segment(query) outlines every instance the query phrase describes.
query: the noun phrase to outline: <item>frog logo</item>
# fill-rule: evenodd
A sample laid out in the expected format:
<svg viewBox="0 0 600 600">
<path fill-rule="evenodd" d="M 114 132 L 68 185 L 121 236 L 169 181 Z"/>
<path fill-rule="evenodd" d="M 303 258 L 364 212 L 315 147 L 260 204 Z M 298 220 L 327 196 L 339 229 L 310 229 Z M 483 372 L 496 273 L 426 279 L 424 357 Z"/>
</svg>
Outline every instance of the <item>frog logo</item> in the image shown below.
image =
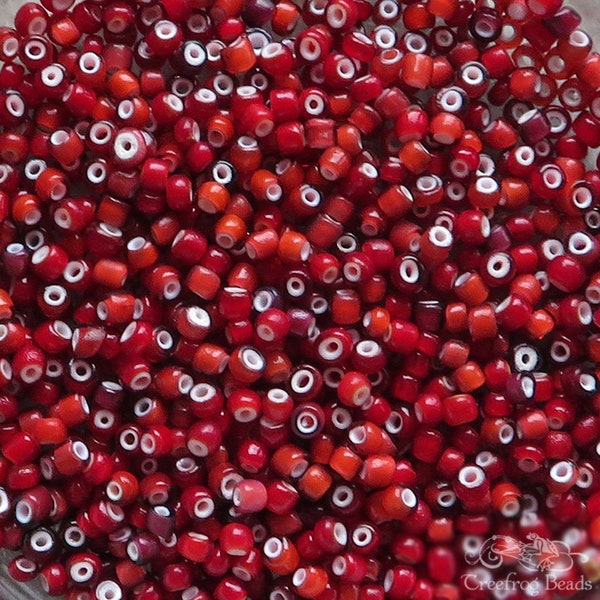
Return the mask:
<svg viewBox="0 0 600 600">
<path fill-rule="evenodd" d="M 518 564 L 526 570 L 548 573 L 558 573 L 568 571 L 573 567 L 575 557 L 581 562 L 586 562 L 586 555 L 578 552 L 572 552 L 568 544 L 560 540 L 552 540 L 542 537 L 535 533 L 529 533 L 526 537 L 526 541 L 518 540 L 510 536 L 495 535 L 485 540 L 478 550 L 467 554 L 465 558 L 466 562 L 471 565 L 480 564 L 489 569 L 497 569 L 506 563 L 514 565 Z"/>
</svg>

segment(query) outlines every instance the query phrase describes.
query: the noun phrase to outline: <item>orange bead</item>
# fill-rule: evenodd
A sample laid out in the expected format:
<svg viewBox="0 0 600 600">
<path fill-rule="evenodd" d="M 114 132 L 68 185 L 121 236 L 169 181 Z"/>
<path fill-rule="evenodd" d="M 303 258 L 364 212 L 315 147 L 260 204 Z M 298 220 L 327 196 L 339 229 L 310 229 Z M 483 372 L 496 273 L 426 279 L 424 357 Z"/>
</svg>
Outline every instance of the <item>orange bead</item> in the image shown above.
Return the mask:
<svg viewBox="0 0 600 600">
<path fill-rule="evenodd" d="M 516 277 L 513 280 L 510 285 L 510 289 L 511 293 L 521 296 L 523 298 L 533 306 L 537 305 L 540 300 L 541 300 L 543 291 L 540 282 L 534 275 L 528 274 L 524 274 Z"/>
<path fill-rule="evenodd" d="M 277 233 L 274 229 L 266 228 L 249 235 L 245 243 L 245 249 L 248 256 L 251 260 L 264 260 L 276 255 L 279 245 L 279 237 Z"/>
<path fill-rule="evenodd" d="M 125 202 L 119 200 L 110 196 L 104 196 L 100 202 L 96 214 L 97 220 L 118 228 L 122 227 L 125 223 L 131 210 L 131 206 Z"/>
<path fill-rule="evenodd" d="M 505 150 L 510 148 L 518 142 L 519 138 L 519 134 L 515 128 L 510 125 L 504 118 L 498 118 L 490 124 L 482 134 L 482 140 L 493 149 L 500 150 Z"/>
<path fill-rule="evenodd" d="M 352 443 L 358 453 L 365 456 L 373 454 L 377 454 L 383 451 L 384 439 L 384 434 L 383 430 L 372 422 L 366 421 L 360 425 L 354 427 L 349 431 L 348 438 Z"/>
<path fill-rule="evenodd" d="M 287 159 L 282 159 L 276 166 L 276 173 L 278 177 L 280 185 L 285 193 L 289 193 L 292 189 L 300 187 L 304 182 L 304 170 L 298 162 Z"/>
<path fill-rule="evenodd" d="M 213 271 L 200 265 L 196 265 L 190 269 L 186 281 L 186 287 L 193 293 L 199 296 L 205 300 L 211 300 L 215 297 L 221 286 L 221 281 L 218 275 Z"/>
<path fill-rule="evenodd" d="M 328 248 L 343 234 L 343 224 L 327 214 L 320 213 L 309 224 L 306 230 L 306 236 L 311 244 L 319 248 Z"/>
<path fill-rule="evenodd" d="M 484 418 L 481 424 L 480 431 L 482 440 L 488 444 L 495 445 L 510 443 L 514 438 L 514 427 L 502 418 Z"/>
<path fill-rule="evenodd" d="M 402 65 L 403 57 L 402 53 L 396 48 L 386 48 L 376 56 L 371 63 L 371 72 L 379 77 L 386 86 L 397 80 Z"/>
<path fill-rule="evenodd" d="M 362 465 L 362 461 L 358 454 L 354 452 L 349 448 L 345 446 L 338 446 L 333 452 L 329 461 L 329 467 L 344 479 L 347 481 L 351 481 L 356 476 Z"/>
<path fill-rule="evenodd" d="M 143 269 L 156 263 L 159 257 L 159 252 L 155 245 L 141 236 L 130 239 L 127 245 L 127 257 L 129 265 L 134 269 Z"/>
<path fill-rule="evenodd" d="M 271 202 L 276 202 L 282 197 L 282 189 L 276 175 L 270 171 L 265 169 L 259 169 L 252 174 L 250 181 L 250 189 L 253 195 L 259 200 Z"/>
<path fill-rule="evenodd" d="M 228 367 L 231 374 L 237 381 L 248 384 L 256 382 L 261 378 L 266 366 L 266 361 L 260 352 L 251 346 L 242 346 L 237 348 L 231 353 Z"/>
<path fill-rule="evenodd" d="M 424 231 L 420 238 L 420 244 L 421 258 L 424 264 L 428 266 L 439 264 L 447 259 L 452 248 L 453 238 L 452 234 L 447 228 L 440 225 L 435 225 Z"/>
<path fill-rule="evenodd" d="M 512 95 L 517 99 L 525 101 L 534 99 L 541 90 L 541 86 L 542 82 L 539 74 L 536 70 L 528 68 L 522 68 L 514 71 L 509 77 L 509 88 Z"/>
<path fill-rule="evenodd" d="M 413 201 L 413 196 L 406 186 L 398 185 L 392 185 L 377 198 L 377 205 L 384 215 L 391 219 L 398 219 L 406 214 L 412 209 Z"/>
<path fill-rule="evenodd" d="M 335 181 L 344 177 L 348 174 L 352 163 L 350 155 L 342 148 L 338 146 L 330 146 L 322 153 L 319 159 L 319 170 L 324 179 L 328 181 Z"/>
<path fill-rule="evenodd" d="M 433 15 L 443 20 L 447 21 L 451 19 L 455 12 L 458 4 L 458 0 L 427 0 L 426 5 L 427 11 Z"/>
<path fill-rule="evenodd" d="M 286 444 L 277 448 L 271 457 L 270 466 L 274 471 L 285 477 L 299 478 L 304 474 L 309 466 L 306 453 L 300 448 L 292 444 Z"/>
<path fill-rule="evenodd" d="M 130 322 L 133 318 L 135 307 L 135 299 L 132 294 L 122 293 L 114 293 L 98 303 L 97 309 L 97 313 L 102 321 L 106 321 L 111 324 L 121 324 Z"/>
<path fill-rule="evenodd" d="M 327 573 L 324 569 L 314 566 L 307 566 L 296 570 L 292 578 L 292 583 L 297 594 L 302 598 L 313 599 L 318 597 L 326 589 L 329 579 Z"/>
<path fill-rule="evenodd" d="M 80 394 L 73 394 L 60 399 L 57 404 L 53 405 L 48 416 L 59 418 L 68 427 L 74 427 L 83 423 L 88 419 L 90 412 L 89 406 L 85 397 Z"/>
<path fill-rule="evenodd" d="M 467 272 L 457 278 L 454 285 L 454 290 L 458 298 L 470 306 L 479 305 L 486 301 L 489 291 L 479 273 L 475 272 Z"/>
<path fill-rule="evenodd" d="M 468 344 L 459 340 L 451 339 L 444 343 L 438 357 L 441 363 L 445 366 L 455 369 L 465 364 L 468 359 L 470 349 L 469 348 Z"/>
<path fill-rule="evenodd" d="M 376 307 L 367 312 L 363 318 L 363 326 L 369 336 L 376 338 L 381 338 L 388 329 L 391 319 L 389 312 L 385 308 Z"/>
<path fill-rule="evenodd" d="M 502 187 L 493 177 L 483 176 L 477 178 L 468 185 L 467 192 L 467 197 L 470 203 L 475 207 L 480 209 L 493 208 L 497 206 L 502 201 Z"/>
<path fill-rule="evenodd" d="M 470 392 L 482 387 L 485 383 L 485 375 L 477 363 L 473 361 L 468 361 L 454 371 L 452 377 L 459 390 L 462 392 Z"/>
<path fill-rule="evenodd" d="M 126 264 L 112 259 L 101 259 L 93 266 L 92 275 L 94 282 L 100 285 L 114 289 L 118 289 L 123 287 L 128 275 L 128 269 Z"/>
<path fill-rule="evenodd" d="M 336 140 L 338 147 L 339 147 L 353 157 L 358 155 L 363 149 L 361 134 L 356 126 L 349 124 L 339 125 L 336 131 Z"/>
<path fill-rule="evenodd" d="M 332 321 L 338 325 L 351 325 L 356 323 L 360 320 L 361 312 L 361 303 L 360 298 L 355 290 L 347 289 L 338 289 L 334 294 L 331 305 Z"/>
<path fill-rule="evenodd" d="M 310 466 L 298 481 L 298 489 L 303 496 L 313 501 L 320 499 L 329 491 L 333 483 L 333 478 L 326 468 L 321 465 L 315 464 Z"/>
<path fill-rule="evenodd" d="M 321 206 L 322 198 L 317 186 L 307 183 L 291 190 L 283 205 L 284 211 L 289 214 L 294 214 L 299 219 L 304 219 L 318 214 Z"/>
<path fill-rule="evenodd" d="M 586 169 L 583 163 L 579 160 L 573 159 L 571 158 L 558 156 L 555 160 L 555 164 L 559 166 L 564 172 L 566 179 L 565 187 L 571 187 L 576 182 L 584 177 Z"/>
<path fill-rule="evenodd" d="M 468 315 L 468 324 L 469 332 L 473 340 L 490 339 L 496 336 L 498 329 L 496 320 L 496 316 L 494 308 L 491 304 L 486 303 L 470 308 Z"/>
<path fill-rule="evenodd" d="M 331 195 L 323 204 L 323 212 L 336 221 L 340 223 L 345 223 L 355 214 L 355 204 L 345 197 L 340 195 Z"/>
<path fill-rule="evenodd" d="M 311 248 L 310 244 L 304 235 L 298 232 L 292 231 L 287 231 L 283 233 L 279 239 L 278 248 L 277 252 L 280 259 L 286 264 L 302 262 L 308 259 Z"/>
<path fill-rule="evenodd" d="M 221 148 L 230 144 L 234 137 L 235 129 L 232 120 L 226 114 L 217 114 L 210 117 L 207 127 L 207 140 L 212 147 L 217 148 Z"/>
<path fill-rule="evenodd" d="M 47 167 L 41 171 L 34 184 L 36 195 L 43 201 L 58 201 L 65 197 L 67 191 L 67 187 L 65 181 L 66 174 L 61 170 L 49 167 Z"/>
<path fill-rule="evenodd" d="M 143 583 L 146 576 L 146 571 L 144 567 L 135 563 L 128 559 L 123 559 L 116 563 L 115 568 L 115 573 L 120 584 L 124 587 L 129 588 L 134 587 Z M 64 596 L 68 600 L 77 600 L 78 591 L 74 590 L 72 596 Z"/>
<path fill-rule="evenodd" d="M 38 196 L 32 194 L 20 193 L 16 197 L 12 204 L 11 210 L 13 219 L 19 223 L 22 223 L 26 225 L 36 225 L 40 220 L 42 215 L 41 210 L 41 202 Z"/>
<path fill-rule="evenodd" d="M 243 241 L 247 233 L 247 227 L 245 221 L 240 216 L 231 213 L 227 213 L 216 222 L 215 227 L 215 240 L 218 245 L 225 249 L 231 249 Z M 228 211 L 231 206 L 228 206 Z"/>
<path fill-rule="evenodd" d="M 430 86 L 433 72 L 433 60 L 430 54 L 409 52 L 402 58 L 402 63 L 401 76 L 402 82 L 411 87 L 418 89 L 425 89 Z"/>
<path fill-rule="evenodd" d="M 367 513 L 369 518 L 373 523 L 378 524 L 390 520 L 388 513 L 384 509 L 382 504 L 383 492 L 381 491 L 377 491 L 369 496 L 367 500 Z"/>
<path fill-rule="evenodd" d="M 381 501 L 382 507 L 389 517 L 390 520 L 403 520 L 410 514 L 417 504 L 417 499 L 414 493 L 408 488 L 401 486 L 395 485 L 387 488 L 382 492 Z"/>
<path fill-rule="evenodd" d="M 462 147 L 463 146 L 474 149 L 476 152 L 481 153 L 483 149 L 483 144 L 479 135 L 475 132 L 471 130 L 465 130 L 465 131 L 459 143 Z"/>
<path fill-rule="evenodd" d="M 399 252 L 412 252 L 419 247 L 421 233 L 421 229 L 417 224 L 409 222 L 408 220 L 400 220 L 391 230 L 388 237 L 395 250 Z"/>
<path fill-rule="evenodd" d="M 299 565 L 300 559 L 297 549 L 289 539 L 285 538 L 279 539 L 275 537 L 271 537 L 264 542 L 263 551 L 265 565 L 271 572 L 280 575 L 287 575 L 295 571 Z"/>
<path fill-rule="evenodd" d="M 134 98 L 122 100 L 117 107 L 117 113 L 125 125 L 136 128 L 144 128 L 150 119 L 150 108 L 147 101 L 140 97 L 134 97 Z M 142 89 L 142 93 L 144 92 L 143 87 L 143 82 L 141 82 Z"/>
<path fill-rule="evenodd" d="M 121 68 L 110 75 L 107 82 L 107 88 L 111 95 L 118 99 L 122 99 L 132 97 L 139 96 L 141 91 L 140 87 L 140 83 L 137 77 L 129 71 Z"/>
<path fill-rule="evenodd" d="M 549 334 L 553 332 L 556 325 L 553 318 L 547 311 L 541 309 L 533 311 L 529 320 L 525 326 L 525 329 L 532 338 L 536 340 L 540 340 L 544 338 Z"/>
<path fill-rule="evenodd" d="M 412 173 L 419 174 L 425 171 L 429 165 L 432 159 L 432 156 L 425 146 L 419 140 L 411 140 L 403 145 L 398 152 L 398 157 L 406 168 Z"/>
<path fill-rule="evenodd" d="M 275 4 L 275 9 L 272 17 L 271 18 L 271 26 L 278 35 L 283 35 L 291 33 L 294 29 L 300 18 L 300 13 L 297 6 L 289 0 L 281 0 Z"/>
<path fill-rule="evenodd" d="M 259 169 L 262 159 L 262 153 L 256 140 L 248 136 L 242 136 L 230 147 L 230 159 L 240 175 L 248 175 Z"/>
<path fill-rule="evenodd" d="M 247 72 L 254 67 L 257 61 L 256 53 L 248 36 L 244 34 L 240 36 L 220 52 L 224 68 L 230 73 L 236 75 Z"/>
<path fill-rule="evenodd" d="M 107 497 L 118 505 L 125 506 L 132 504 L 137 499 L 139 492 L 139 483 L 135 475 L 127 471 L 115 471 L 112 475 L 110 481 L 107 483 L 106 490 Z"/>
<path fill-rule="evenodd" d="M 68 431 L 66 425 L 60 418 L 52 417 L 36 419 L 32 424 L 30 432 L 35 440 L 41 445 L 50 444 L 57 445 L 63 443 L 68 438 Z"/>
<path fill-rule="evenodd" d="M 424 2 L 416 2 L 405 6 L 402 16 L 402 20 L 407 30 L 418 31 L 425 29 L 428 29 L 434 26 L 435 22 L 435 15 L 429 9 Z"/>
<path fill-rule="evenodd" d="M 374 454 L 366 458 L 358 476 L 361 484 L 371 488 L 383 488 L 392 484 L 393 479 L 396 468 L 395 462 L 392 456 L 379 454 Z"/>
<path fill-rule="evenodd" d="M 116 112 L 115 103 L 107 97 L 103 96 L 99 96 L 92 110 L 91 117 L 94 122 L 105 121 L 113 121 L 116 117 Z M 121 92 L 123 95 L 121 99 L 129 98 L 129 90 L 128 86 L 129 82 L 127 78 L 123 78 L 123 89 Z M 120 82 L 119 77 L 113 81 L 113 86 L 117 87 Z M 135 93 L 135 88 L 133 90 L 132 98 Z"/>
<path fill-rule="evenodd" d="M 516 210 L 525 206 L 528 204 L 530 196 L 530 189 L 526 182 L 518 178 L 508 177 L 503 179 L 501 183 L 502 195 L 505 200 L 505 207 L 509 210 Z"/>
<path fill-rule="evenodd" d="M 534 409 L 528 411 L 521 415 L 517 421 L 516 429 L 519 439 L 528 440 L 542 440 L 547 436 L 549 429 L 548 421 L 546 415 L 542 409 Z"/>
<path fill-rule="evenodd" d="M 71 18 L 64 16 L 53 21 L 50 30 L 50 38 L 57 44 L 64 47 L 73 45 L 78 41 L 81 35 L 81 32 Z"/>
<path fill-rule="evenodd" d="M 225 186 L 214 181 L 205 181 L 198 189 L 196 196 L 198 206 L 205 212 L 210 214 L 214 214 L 225 210 L 230 200 L 230 196 L 229 192 Z"/>
<path fill-rule="evenodd" d="M 214 375 L 222 373 L 227 367 L 229 360 L 229 356 L 224 348 L 210 343 L 204 343 L 199 346 L 193 357 L 192 366 L 196 371 L 209 375 Z"/>
<path fill-rule="evenodd" d="M 427 529 L 427 537 L 430 543 L 439 544 L 448 543 L 452 541 L 455 535 L 454 528 L 454 520 L 444 517 L 439 517 L 431 520 Z M 442 598 L 450 600 L 459 600 L 459 596 L 449 596 L 443 595 Z"/>
<path fill-rule="evenodd" d="M 433 117 L 429 123 L 429 130 L 433 139 L 439 143 L 447 145 L 452 144 L 462 137 L 465 129 L 462 119 L 453 113 L 440 112 Z"/>
<path fill-rule="evenodd" d="M 468 326 L 468 313 L 467 306 L 463 303 L 450 303 L 446 306 L 445 313 L 445 321 L 447 330 L 452 333 L 456 333 L 466 331 Z"/>
</svg>

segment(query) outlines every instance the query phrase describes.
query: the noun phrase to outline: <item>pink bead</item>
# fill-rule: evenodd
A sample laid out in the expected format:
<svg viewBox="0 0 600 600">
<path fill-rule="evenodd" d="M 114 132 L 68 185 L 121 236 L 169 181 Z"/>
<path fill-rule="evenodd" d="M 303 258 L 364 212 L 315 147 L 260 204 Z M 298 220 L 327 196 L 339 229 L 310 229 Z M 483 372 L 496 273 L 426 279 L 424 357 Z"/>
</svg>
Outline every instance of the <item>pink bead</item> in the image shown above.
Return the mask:
<svg viewBox="0 0 600 600">
<path fill-rule="evenodd" d="M 246 479 L 237 483 L 233 491 L 233 495 L 232 499 L 235 507 L 242 513 L 253 513 L 258 512 L 265 508 L 267 501 L 267 490 L 263 483 L 257 480 Z"/>
</svg>

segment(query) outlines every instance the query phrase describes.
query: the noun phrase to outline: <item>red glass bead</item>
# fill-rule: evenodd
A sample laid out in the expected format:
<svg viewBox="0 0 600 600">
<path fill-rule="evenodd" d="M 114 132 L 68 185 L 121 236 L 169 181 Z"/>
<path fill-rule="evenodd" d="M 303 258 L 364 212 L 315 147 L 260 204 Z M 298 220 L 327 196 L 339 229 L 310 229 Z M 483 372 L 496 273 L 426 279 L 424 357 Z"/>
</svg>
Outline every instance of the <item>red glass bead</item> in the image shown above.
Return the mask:
<svg viewBox="0 0 600 600">
<path fill-rule="evenodd" d="M 45 592 L 53 596 L 60 596 L 66 592 L 68 584 L 68 577 L 67 572 L 64 566 L 57 562 L 51 562 L 43 566 L 40 572 L 40 583 Z"/>
</svg>

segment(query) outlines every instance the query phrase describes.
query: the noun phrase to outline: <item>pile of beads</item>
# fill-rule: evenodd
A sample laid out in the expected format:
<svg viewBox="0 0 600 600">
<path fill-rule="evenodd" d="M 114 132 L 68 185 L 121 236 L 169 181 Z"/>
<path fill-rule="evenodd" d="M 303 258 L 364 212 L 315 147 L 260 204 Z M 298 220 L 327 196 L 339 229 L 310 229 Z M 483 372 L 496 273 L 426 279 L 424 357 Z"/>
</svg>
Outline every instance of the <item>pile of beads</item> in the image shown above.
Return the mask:
<svg viewBox="0 0 600 600">
<path fill-rule="evenodd" d="M 100 0 L 44 0 L 20 7 L 13 28 L 0 28 L 0 545 L 15 552 L 8 572 L 21 583 L 38 577 L 47 594 L 74 600 L 371 600 L 546 599 L 588 591 L 600 578 L 600 329 L 600 174 L 588 154 L 600 145 L 600 61 L 576 11 L 554 0 L 304 0 Z"/>
</svg>

